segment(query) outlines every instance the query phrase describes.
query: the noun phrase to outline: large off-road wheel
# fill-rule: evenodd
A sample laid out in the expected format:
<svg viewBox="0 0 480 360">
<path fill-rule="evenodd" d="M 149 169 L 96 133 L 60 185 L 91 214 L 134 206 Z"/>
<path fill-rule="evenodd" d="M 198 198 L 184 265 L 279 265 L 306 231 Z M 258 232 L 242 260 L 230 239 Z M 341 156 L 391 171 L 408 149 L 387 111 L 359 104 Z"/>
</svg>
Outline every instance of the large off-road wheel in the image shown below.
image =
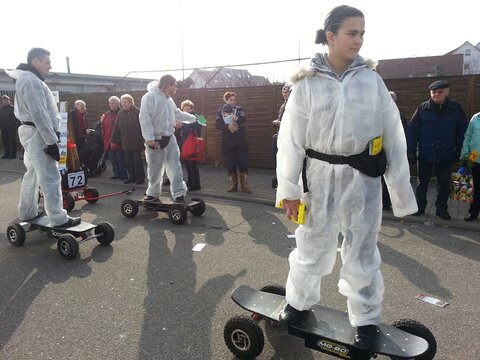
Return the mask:
<svg viewBox="0 0 480 360">
<path fill-rule="evenodd" d="M 239 358 L 244 359 L 251 359 L 257 357 L 262 352 L 264 345 L 264 336 L 261 328 L 255 321 L 248 317 L 244 316 L 235 316 L 227 322 L 224 328 L 224 339 L 227 346 L 231 352 Z"/>
<path fill-rule="evenodd" d="M 63 208 L 68 212 L 69 212 L 74 209 L 75 205 L 75 200 L 73 196 L 72 196 L 70 192 L 64 192 L 62 193 L 63 199 Z"/>
<path fill-rule="evenodd" d="M 415 357 L 415 359 L 420 360 L 429 360 L 434 359 L 436 352 L 437 346 L 436 341 L 434 336 L 428 328 L 419 322 L 415 320 L 409 319 L 402 319 L 392 323 L 392 327 L 393 326 L 404 331 L 422 338 L 427 341 L 429 347 L 427 351 L 423 354 L 419 356 Z M 390 358 L 394 360 L 400 359 L 395 357 Z"/>
<path fill-rule="evenodd" d="M 79 250 L 79 246 L 75 238 L 72 234 L 66 233 L 62 235 L 61 235 L 57 242 L 57 249 L 61 256 L 69 260 L 75 258 Z"/>
<path fill-rule="evenodd" d="M 97 189 L 92 187 L 88 187 L 84 190 L 84 194 L 85 200 L 89 203 L 94 203 L 98 201 L 98 199 L 99 193 Z"/>
<path fill-rule="evenodd" d="M 136 201 L 129 199 L 127 199 L 122 202 L 121 207 L 121 211 L 124 216 L 128 218 L 134 218 L 137 214 L 139 209 L 138 205 Z"/>
<path fill-rule="evenodd" d="M 183 224 L 186 220 L 188 214 L 186 209 L 183 205 L 179 204 L 173 204 L 170 208 L 168 214 L 170 219 L 173 224 L 179 225 Z"/>
<path fill-rule="evenodd" d="M 114 237 L 114 230 L 112 226 L 107 222 L 100 222 L 96 227 L 94 231 L 97 236 L 96 238 L 99 243 L 103 245 L 108 245 L 113 241 Z"/>
<path fill-rule="evenodd" d="M 201 216 L 205 212 L 206 208 L 204 201 L 198 198 L 192 198 L 191 200 L 199 203 L 190 209 L 191 214 L 195 216 Z"/>
<path fill-rule="evenodd" d="M 15 246 L 22 246 L 26 238 L 26 233 L 24 229 L 21 225 L 16 223 L 12 223 L 7 227 L 7 231 L 6 232 L 7 238 L 10 243 Z"/>
</svg>

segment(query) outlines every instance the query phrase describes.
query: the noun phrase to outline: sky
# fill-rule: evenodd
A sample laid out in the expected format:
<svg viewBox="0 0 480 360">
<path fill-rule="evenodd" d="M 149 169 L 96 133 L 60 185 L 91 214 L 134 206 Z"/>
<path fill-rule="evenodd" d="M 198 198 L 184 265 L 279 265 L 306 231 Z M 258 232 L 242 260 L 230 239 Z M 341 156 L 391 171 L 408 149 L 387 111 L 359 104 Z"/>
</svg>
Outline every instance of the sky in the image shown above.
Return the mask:
<svg viewBox="0 0 480 360">
<path fill-rule="evenodd" d="M 5 41 L 0 48 L 0 68 L 10 69 L 25 61 L 27 52 L 34 47 L 42 47 L 51 51 L 52 72 L 67 72 L 67 56 L 71 73 L 155 78 L 168 71 L 180 79 L 192 71 L 185 69 L 265 62 L 308 57 L 327 50 L 325 46 L 314 44 L 315 32 L 322 27 L 326 16 L 334 6 L 345 4 L 359 8 L 365 14 L 366 28 L 361 56 L 375 60 L 405 57 L 443 55 L 468 41 L 475 45 L 480 41 L 480 2 L 459 0 L 455 2 L 443 0 L 433 1 L 409 0 L 395 1 L 352 0 L 348 1 L 326 0 L 244 0 L 236 1 L 214 0 L 136 0 L 132 1 L 86 0 L 82 1 L 60 0 L 14 0 L 0 10 L 2 29 Z M 252 74 L 273 77 L 275 81 L 284 81 L 297 65 L 298 61 L 280 65 L 247 67 Z M 184 69 L 175 73 L 172 69 Z"/>
</svg>

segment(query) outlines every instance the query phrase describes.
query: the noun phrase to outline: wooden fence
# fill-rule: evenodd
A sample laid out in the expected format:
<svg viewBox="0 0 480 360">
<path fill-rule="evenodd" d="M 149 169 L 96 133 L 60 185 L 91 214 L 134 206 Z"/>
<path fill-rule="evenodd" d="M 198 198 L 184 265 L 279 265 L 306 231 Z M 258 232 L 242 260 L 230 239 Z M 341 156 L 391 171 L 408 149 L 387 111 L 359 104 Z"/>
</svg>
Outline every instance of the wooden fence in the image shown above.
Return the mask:
<svg viewBox="0 0 480 360">
<path fill-rule="evenodd" d="M 207 146 L 207 155 L 205 163 L 219 165 L 224 165 L 224 160 L 221 151 L 221 137 L 214 124 L 217 111 L 223 104 L 223 95 L 225 91 L 235 91 L 237 95 L 237 103 L 245 108 L 247 115 L 247 132 L 250 150 L 249 155 L 249 166 L 255 168 L 273 168 L 274 164 L 272 159 L 271 140 L 274 131 L 271 121 L 277 118 L 279 108 L 283 102 L 280 85 L 275 86 L 266 86 L 235 88 L 201 89 L 179 89 L 174 97 L 175 102 L 179 107 L 182 100 L 189 99 L 194 102 L 196 112 L 206 116 L 208 123 L 204 136 Z M 439 79 L 433 78 L 409 78 L 405 79 L 389 79 L 384 81 L 390 90 L 397 92 L 397 105 L 407 118 L 411 117 L 418 106 L 429 98 L 428 84 Z M 480 77 L 473 75 L 468 76 L 460 76 L 442 77 L 450 82 L 450 97 L 458 101 L 464 109 L 468 119 L 475 113 L 480 111 Z M 86 102 L 90 122 L 92 123 L 99 119 L 102 113 L 108 110 L 108 97 L 115 95 L 119 97 L 123 94 L 101 92 L 103 93 L 75 94 L 68 94 L 61 96 L 61 101 L 67 101 L 72 109 L 75 100 L 80 99 Z M 139 108 L 141 98 L 146 91 L 130 92 Z"/>
</svg>

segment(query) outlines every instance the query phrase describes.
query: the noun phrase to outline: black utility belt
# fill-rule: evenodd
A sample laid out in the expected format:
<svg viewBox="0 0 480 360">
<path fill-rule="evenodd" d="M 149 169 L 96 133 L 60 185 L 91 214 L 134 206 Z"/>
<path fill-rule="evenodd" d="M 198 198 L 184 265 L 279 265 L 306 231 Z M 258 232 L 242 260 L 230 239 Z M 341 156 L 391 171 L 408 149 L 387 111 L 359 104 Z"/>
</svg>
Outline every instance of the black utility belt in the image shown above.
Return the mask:
<svg viewBox="0 0 480 360">
<path fill-rule="evenodd" d="M 22 125 L 26 125 L 36 127 L 36 125 L 32 122 L 26 121 L 28 122 L 21 122 Z"/>
<path fill-rule="evenodd" d="M 156 139 L 155 141 L 158 147 L 161 149 L 165 148 L 168 144 L 170 140 L 171 136 L 162 136 L 161 139 Z"/>
<path fill-rule="evenodd" d="M 387 164 L 385 151 L 382 149 L 377 155 L 369 155 L 369 147 L 361 153 L 349 156 L 324 154 L 311 149 L 307 149 L 306 152 L 307 157 L 313 158 L 333 164 L 346 164 L 371 177 L 377 177 L 382 176 L 385 172 Z"/>
</svg>

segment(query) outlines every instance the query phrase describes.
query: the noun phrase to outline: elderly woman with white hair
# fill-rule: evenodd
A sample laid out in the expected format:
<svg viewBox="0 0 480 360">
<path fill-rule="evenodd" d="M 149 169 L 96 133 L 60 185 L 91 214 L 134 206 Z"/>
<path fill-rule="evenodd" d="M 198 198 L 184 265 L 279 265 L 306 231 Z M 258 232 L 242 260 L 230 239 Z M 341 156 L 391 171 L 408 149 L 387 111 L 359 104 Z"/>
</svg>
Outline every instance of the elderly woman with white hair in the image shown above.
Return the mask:
<svg viewBox="0 0 480 360">
<path fill-rule="evenodd" d="M 77 147 L 77 151 L 80 152 L 86 137 L 86 131 L 88 127 L 88 120 L 86 110 L 86 103 L 82 100 L 76 100 L 74 104 L 74 109 L 70 113 L 74 131 L 73 138 Z"/>
<path fill-rule="evenodd" d="M 143 184 L 145 180 L 145 173 L 143 165 L 142 154 L 144 150 L 144 141 L 139 120 L 139 115 L 140 111 L 135 105 L 133 97 L 128 94 L 123 94 L 120 99 L 122 108 L 120 111 L 112 133 L 111 140 L 111 144 L 121 144 L 125 158 L 125 161 L 127 169 L 128 177 L 124 182 L 126 184 L 130 183 Z"/>
<path fill-rule="evenodd" d="M 104 149 L 110 160 L 112 165 L 113 174 L 110 179 L 119 179 L 124 181 L 128 179 L 125 160 L 122 148 L 121 143 L 115 144 L 111 144 L 111 136 L 120 110 L 120 99 L 116 96 L 111 96 L 108 101 L 110 110 L 101 115 L 101 128 L 104 146 Z"/>
</svg>

